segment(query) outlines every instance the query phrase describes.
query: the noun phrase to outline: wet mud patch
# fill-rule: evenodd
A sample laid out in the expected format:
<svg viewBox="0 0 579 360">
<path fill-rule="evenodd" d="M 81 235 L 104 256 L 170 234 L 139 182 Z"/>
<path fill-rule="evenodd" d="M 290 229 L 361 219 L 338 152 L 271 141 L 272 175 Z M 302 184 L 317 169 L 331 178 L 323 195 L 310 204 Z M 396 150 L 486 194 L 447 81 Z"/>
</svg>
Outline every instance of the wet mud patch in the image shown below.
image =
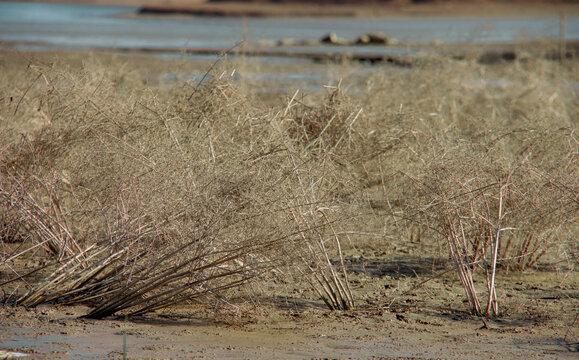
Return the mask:
<svg viewBox="0 0 579 360">
<path fill-rule="evenodd" d="M 569 315 L 577 312 L 579 301 L 573 297 L 566 297 L 567 292 L 573 296 L 576 281 L 564 283 L 566 289 L 548 288 L 540 292 L 532 287 L 541 283 L 555 283 L 553 274 L 530 274 L 525 279 L 501 278 L 502 287 L 521 287 L 516 283 L 523 280 L 528 289 L 513 292 L 514 302 L 503 302 L 503 307 L 511 312 L 502 318 L 483 320 L 466 311 L 467 306 L 461 302 L 463 291 L 452 273 L 433 278 L 418 272 L 418 277 L 406 277 L 396 280 L 387 277 L 377 281 L 372 274 L 352 274 L 365 284 L 357 290 L 359 307 L 352 311 L 327 311 L 318 299 L 297 300 L 295 296 L 270 294 L 261 298 L 258 311 L 240 303 L 240 312 L 227 316 L 189 305 L 126 320 L 119 319 L 89 320 L 78 318 L 91 309 L 83 306 L 41 306 L 34 309 L 15 308 L 6 305 L 0 308 L 0 323 L 6 325 L 0 333 L 0 349 L 27 353 L 33 359 L 99 359 L 103 358 L 118 359 L 123 358 L 123 335 L 127 340 L 127 354 L 129 358 L 276 359 L 351 358 L 430 358 L 477 359 L 497 357 L 507 358 L 576 359 L 578 338 L 577 325 Z M 400 284 L 384 288 L 389 283 Z"/>
</svg>

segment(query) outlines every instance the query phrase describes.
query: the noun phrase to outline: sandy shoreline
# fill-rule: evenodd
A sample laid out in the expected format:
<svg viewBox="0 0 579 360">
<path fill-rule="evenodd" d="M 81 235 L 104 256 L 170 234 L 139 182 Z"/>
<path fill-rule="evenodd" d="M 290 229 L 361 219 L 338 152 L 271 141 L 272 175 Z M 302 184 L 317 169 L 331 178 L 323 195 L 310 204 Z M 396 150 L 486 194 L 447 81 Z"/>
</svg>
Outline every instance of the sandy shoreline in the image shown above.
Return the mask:
<svg viewBox="0 0 579 360">
<path fill-rule="evenodd" d="M 220 14 L 240 16 L 240 14 L 277 17 L 286 16 L 307 16 L 316 17 L 320 16 L 357 17 L 392 17 L 396 18 L 415 17 L 518 17 L 559 16 L 563 14 L 567 16 L 579 16 L 579 4 L 570 2 L 525 1 L 523 0 L 510 2 L 502 1 L 475 1 L 467 3 L 458 1 L 450 1 L 413 4 L 409 1 L 394 1 L 390 3 L 375 5 L 344 5 L 292 4 L 229 2 L 209 2 L 205 0 L 89 0 L 42 0 L 37 2 L 62 3 L 91 4 L 126 6 L 143 6 L 167 9 L 180 9 L 193 10 L 210 14 Z"/>
</svg>

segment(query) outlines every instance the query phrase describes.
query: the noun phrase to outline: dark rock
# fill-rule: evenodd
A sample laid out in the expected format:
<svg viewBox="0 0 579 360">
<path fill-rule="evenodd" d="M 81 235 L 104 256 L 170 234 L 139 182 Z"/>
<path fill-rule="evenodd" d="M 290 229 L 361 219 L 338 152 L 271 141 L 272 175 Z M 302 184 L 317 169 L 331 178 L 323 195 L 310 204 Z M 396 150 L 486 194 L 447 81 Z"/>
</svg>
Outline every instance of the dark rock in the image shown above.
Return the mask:
<svg viewBox="0 0 579 360">
<path fill-rule="evenodd" d="M 484 53 L 479 57 L 478 62 L 481 64 L 489 65 L 504 62 L 511 62 L 517 59 L 517 53 L 513 50 L 498 50 L 500 51 L 494 50 L 496 51 L 489 51 Z"/>
<path fill-rule="evenodd" d="M 342 38 L 339 38 L 333 31 L 320 39 L 321 42 L 325 44 L 338 45 L 347 45 L 348 41 Z"/>
<path fill-rule="evenodd" d="M 365 33 L 357 39 L 356 43 L 358 44 L 379 45 L 388 45 L 390 42 L 390 40 L 385 34 L 381 33 Z"/>
</svg>

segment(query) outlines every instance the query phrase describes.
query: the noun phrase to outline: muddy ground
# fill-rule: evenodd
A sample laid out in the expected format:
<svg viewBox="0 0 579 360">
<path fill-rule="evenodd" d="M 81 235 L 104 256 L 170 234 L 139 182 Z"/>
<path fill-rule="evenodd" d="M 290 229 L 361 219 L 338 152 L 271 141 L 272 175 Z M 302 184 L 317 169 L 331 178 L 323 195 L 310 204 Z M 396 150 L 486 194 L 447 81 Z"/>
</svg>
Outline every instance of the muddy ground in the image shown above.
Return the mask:
<svg viewBox="0 0 579 360">
<path fill-rule="evenodd" d="M 445 272 L 451 265 L 440 259 L 422 259 L 412 256 L 395 258 L 368 254 L 349 259 L 349 267 L 352 273 L 351 284 L 355 287 L 359 308 L 352 311 L 330 311 L 313 295 L 286 284 L 287 293 L 279 294 L 279 287 L 264 288 L 250 296 L 244 293 L 243 299 L 226 311 L 193 304 L 127 320 L 120 319 L 90 320 L 78 318 L 90 310 L 84 306 L 67 307 L 47 305 L 29 309 L 0 306 L 0 349 L 24 353 L 35 359 L 79 359 L 122 358 L 124 340 L 127 358 L 266 359 L 548 359 L 576 359 L 579 351 L 579 329 L 577 316 L 579 307 L 579 280 L 575 273 L 566 273 L 564 267 L 553 265 L 520 274 L 509 274 L 499 279 L 499 299 L 505 314 L 499 318 L 483 320 L 468 313 L 463 293 L 454 271 Z"/>
</svg>

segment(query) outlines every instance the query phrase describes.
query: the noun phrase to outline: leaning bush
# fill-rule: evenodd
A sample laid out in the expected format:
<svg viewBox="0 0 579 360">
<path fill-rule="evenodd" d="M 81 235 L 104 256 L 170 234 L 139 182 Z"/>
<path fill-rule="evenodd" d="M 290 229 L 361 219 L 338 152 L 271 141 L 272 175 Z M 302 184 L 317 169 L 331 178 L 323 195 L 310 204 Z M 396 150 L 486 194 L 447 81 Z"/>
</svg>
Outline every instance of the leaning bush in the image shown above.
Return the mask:
<svg viewBox="0 0 579 360">
<path fill-rule="evenodd" d="M 0 159 L 0 197 L 3 221 L 19 231 L 28 250 L 8 256 L 8 261 L 42 247 L 52 261 L 47 276 L 30 286 L 15 302 L 21 306 L 34 306 L 46 302 L 95 304 L 86 317 L 101 318 L 118 313 L 137 315 L 200 298 L 224 294 L 226 290 L 265 275 L 272 268 L 293 267 L 298 259 L 286 256 L 293 247 L 316 249 L 304 252 L 297 263 L 309 265 L 307 275 L 323 267 L 339 288 L 320 291 L 334 308 L 353 307 L 351 294 L 341 282 L 346 272 L 337 272 L 328 257 L 340 240 L 333 232 L 337 225 L 329 226 L 343 216 L 334 203 L 347 182 L 334 174 L 333 161 L 327 158 L 312 158 L 304 146 L 289 135 L 283 111 L 261 108 L 238 89 L 228 76 L 216 77 L 192 87 L 176 88 L 168 94 L 138 90 L 132 92 L 105 72 L 86 69 L 77 73 L 50 66 L 30 68 L 46 80 L 45 85 L 21 89 L 19 107 L 7 109 L 16 118 L 38 103 L 44 119 L 38 129 L 17 137 L 4 132 L 2 155 Z M 15 273 L 14 280 L 26 280 L 26 274 Z M 312 286 L 324 286 L 323 279 Z"/>
</svg>

